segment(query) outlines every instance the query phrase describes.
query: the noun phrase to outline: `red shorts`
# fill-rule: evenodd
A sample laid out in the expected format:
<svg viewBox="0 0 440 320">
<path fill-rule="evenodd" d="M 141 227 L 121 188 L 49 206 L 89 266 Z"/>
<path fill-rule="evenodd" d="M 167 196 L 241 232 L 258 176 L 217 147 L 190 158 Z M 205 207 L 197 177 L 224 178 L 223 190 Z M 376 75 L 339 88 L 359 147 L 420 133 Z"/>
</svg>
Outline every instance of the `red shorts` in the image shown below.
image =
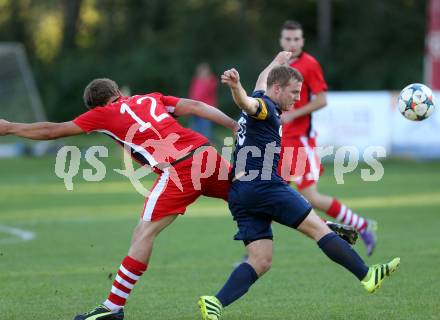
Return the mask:
<svg viewBox="0 0 440 320">
<path fill-rule="evenodd" d="M 218 154 L 214 147 L 209 147 L 204 151 L 197 153 L 188 159 L 184 160 L 173 166 L 165 169 L 160 173 L 153 186 L 148 197 L 146 199 L 143 211 L 141 215 L 144 221 L 154 221 L 170 215 L 184 214 L 187 207 L 197 199 L 200 195 L 223 199 L 227 201 L 230 184 L 228 177 L 230 169 L 230 164 Z"/>
<path fill-rule="evenodd" d="M 295 183 L 298 189 L 304 189 L 316 183 L 323 172 L 323 167 L 316 151 L 316 139 L 310 137 L 302 136 L 295 139 L 290 139 L 288 142 L 283 140 L 280 155 L 280 159 L 278 167 L 278 174 L 286 181 Z"/>
</svg>

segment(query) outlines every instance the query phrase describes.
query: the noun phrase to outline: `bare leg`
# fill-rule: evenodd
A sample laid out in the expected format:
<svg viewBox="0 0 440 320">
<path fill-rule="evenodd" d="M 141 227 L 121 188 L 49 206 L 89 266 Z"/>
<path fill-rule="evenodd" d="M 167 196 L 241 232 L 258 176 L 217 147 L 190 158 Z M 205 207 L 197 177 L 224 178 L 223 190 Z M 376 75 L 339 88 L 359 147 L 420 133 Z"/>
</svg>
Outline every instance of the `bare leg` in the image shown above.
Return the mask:
<svg viewBox="0 0 440 320">
<path fill-rule="evenodd" d="M 310 202 L 313 207 L 314 208 L 319 210 L 323 212 L 327 212 L 331 205 L 333 201 L 333 197 L 319 193 L 317 186 L 317 184 L 315 183 L 306 188 L 299 190 L 298 191 Z"/>
<path fill-rule="evenodd" d="M 153 246 L 154 241 L 158 234 L 176 219 L 177 215 L 174 215 L 165 217 L 160 220 L 156 221 L 144 221 L 140 220 L 133 233 L 132 241 L 128 253 L 128 255 L 136 260 L 147 264 L 150 258 L 152 252 Z"/>
<path fill-rule="evenodd" d="M 317 242 L 326 235 L 332 232 L 328 227 L 324 221 L 316 214 L 313 209 L 303 222 L 299 225 L 297 229 L 309 237 L 313 239 Z"/>
<path fill-rule="evenodd" d="M 129 296 L 133 288 L 142 275 L 147 269 L 153 248 L 154 241 L 160 232 L 176 219 L 177 215 L 171 215 L 156 221 L 140 221 L 134 230 L 131 245 L 127 256 L 122 260 L 121 265 L 117 273 L 111 290 L 107 299 L 103 304 L 110 310 L 119 312 L 124 307 Z"/>
<path fill-rule="evenodd" d="M 354 212 L 349 208 L 341 203 L 335 198 L 319 193 L 316 183 L 308 187 L 298 191 L 312 204 L 313 208 L 317 209 L 325 213 L 339 222 L 354 228 L 359 232 L 363 241 L 367 248 L 367 255 L 371 255 L 376 247 L 376 236 L 375 232 L 377 228 L 377 224 L 375 221 L 367 219 Z"/>
<path fill-rule="evenodd" d="M 273 246 L 273 241 L 269 239 L 263 239 L 252 242 L 246 247 L 248 256 L 248 262 L 254 269 L 258 275 L 260 277 L 270 269 L 272 264 Z"/>
<path fill-rule="evenodd" d="M 250 243 L 246 246 L 249 257 L 248 261 L 241 263 L 238 267 L 234 269 L 229 278 L 221 290 L 217 293 L 216 297 L 221 303 L 224 308 L 245 294 L 256 280 L 270 269 L 272 262 L 272 257 L 273 249 L 272 240 L 268 239 L 262 239 Z"/>
<path fill-rule="evenodd" d="M 321 249 L 330 259 L 344 267 L 356 276 L 360 280 L 364 279 L 368 272 L 368 268 L 360 256 L 354 251 L 352 247 L 330 230 L 326 224 L 319 218 L 313 210 L 312 210 L 303 222 L 299 225 L 298 230 L 316 241 L 318 245 Z"/>
</svg>

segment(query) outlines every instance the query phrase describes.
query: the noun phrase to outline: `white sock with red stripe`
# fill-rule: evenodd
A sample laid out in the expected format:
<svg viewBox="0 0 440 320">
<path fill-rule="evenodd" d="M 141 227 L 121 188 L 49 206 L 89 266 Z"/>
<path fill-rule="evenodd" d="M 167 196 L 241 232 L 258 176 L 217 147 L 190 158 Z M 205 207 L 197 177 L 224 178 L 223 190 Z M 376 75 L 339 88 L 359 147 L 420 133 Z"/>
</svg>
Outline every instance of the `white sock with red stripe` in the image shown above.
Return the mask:
<svg viewBox="0 0 440 320">
<path fill-rule="evenodd" d="M 368 224 L 367 220 L 359 215 L 343 204 L 341 204 L 338 200 L 334 198 L 332 203 L 330 207 L 327 211 L 328 215 L 334 218 L 339 222 L 353 227 L 359 232 L 363 231 L 367 228 Z"/>
<path fill-rule="evenodd" d="M 123 260 L 116 276 L 110 293 L 107 299 L 103 304 L 112 311 L 118 310 L 124 307 L 129 296 L 132 290 L 136 283 L 142 275 L 147 269 L 147 265 L 132 258 L 127 255 Z"/>
</svg>

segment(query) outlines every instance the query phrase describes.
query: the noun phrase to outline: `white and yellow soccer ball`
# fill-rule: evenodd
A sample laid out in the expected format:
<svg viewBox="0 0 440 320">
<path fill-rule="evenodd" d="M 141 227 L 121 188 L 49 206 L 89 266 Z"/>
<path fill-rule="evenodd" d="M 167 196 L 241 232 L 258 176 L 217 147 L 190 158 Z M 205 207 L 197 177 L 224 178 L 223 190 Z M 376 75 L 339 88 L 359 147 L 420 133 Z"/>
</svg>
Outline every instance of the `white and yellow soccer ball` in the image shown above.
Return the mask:
<svg viewBox="0 0 440 320">
<path fill-rule="evenodd" d="M 405 87 L 400 93 L 398 100 L 398 107 L 401 114 L 406 118 L 413 121 L 420 121 L 426 119 L 434 112 L 435 106 L 433 102 L 433 97 L 432 90 L 424 84 L 417 83 L 413 83 Z"/>
</svg>

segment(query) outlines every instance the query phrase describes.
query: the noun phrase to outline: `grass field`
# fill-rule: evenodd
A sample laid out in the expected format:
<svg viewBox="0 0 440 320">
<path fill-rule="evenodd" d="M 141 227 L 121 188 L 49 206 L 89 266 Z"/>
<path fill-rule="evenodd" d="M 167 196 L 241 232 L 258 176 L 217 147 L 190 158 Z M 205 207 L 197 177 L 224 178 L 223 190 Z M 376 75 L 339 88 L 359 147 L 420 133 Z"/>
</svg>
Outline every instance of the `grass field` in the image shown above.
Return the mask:
<svg viewBox="0 0 440 320">
<path fill-rule="evenodd" d="M 440 163 L 391 162 L 385 162 L 385 177 L 379 182 L 362 182 L 359 170 L 347 176 L 345 185 L 336 185 L 332 173 L 332 167 L 328 166 L 320 184 L 321 190 L 339 197 L 358 212 L 378 220 L 380 241 L 376 253 L 365 260 L 370 264 L 386 261 L 395 256 L 400 256 L 402 260 L 401 268 L 375 295 L 368 295 L 353 276 L 327 259 L 312 241 L 284 227 L 275 226 L 275 252 L 272 270 L 255 284 L 246 296 L 226 309 L 224 320 L 287 319 L 440 319 L 440 236 Z M 55 158 L 0 160 L 0 225 L 33 232 L 36 236 L 34 240 L 23 241 L 4 230 L 0 232 L 0 320 L 19 319 L 72 319 L 76 313 L 86 311 L 105 299 L 112 282 L 113 275 L 128 247 L 132 229 L 143 206 L 143 198 L 137 194 L 127 179 L 115 173 L 112 169 L 122 168 L 118 152 L 114 152 L 116 160 L 106 161 L 108 176 L 101 182 L 85 182 L 80 176 L 74 179 L 74 191 L 66 191 L 63 183 L 54 173 Z M 189 208 L 186 215 L 180 218 L 158 238 L 149 270 L 135 289 L 126 308 L 126 319 L 199 319 L 196 302 L 199 295 L 216 293 L 243 252 L 242 244 L 231 240 L 236 228 L 223 201 L 203 198 Z M 364 248 L 359 244 L 355 246 L 365 258 Z M 85 162 L 81 168 L 89 168 Z"/>
</svg>

